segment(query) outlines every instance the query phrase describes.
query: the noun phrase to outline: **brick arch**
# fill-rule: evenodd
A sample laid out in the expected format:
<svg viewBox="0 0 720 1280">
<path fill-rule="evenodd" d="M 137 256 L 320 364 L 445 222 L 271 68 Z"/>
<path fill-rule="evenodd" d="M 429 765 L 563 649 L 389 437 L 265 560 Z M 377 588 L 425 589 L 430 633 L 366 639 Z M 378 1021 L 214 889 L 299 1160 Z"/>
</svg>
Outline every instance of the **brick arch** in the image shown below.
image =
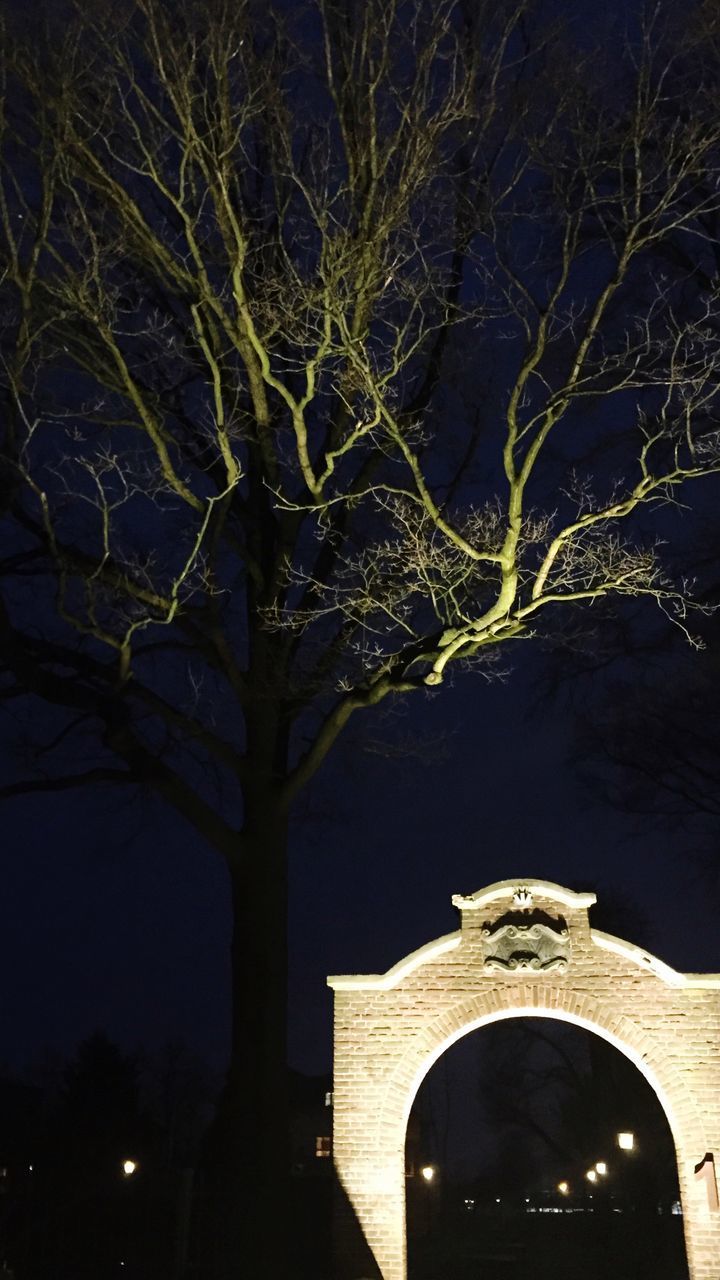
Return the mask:
<svg viewBox="0 0 720 1280">
<path fill-rule="evenodd" d="M 328 979 L 335 992 L 334 1158 L 339 1180 L 358 1220 L 373 1259 L 358 1270 L 350 1252 L 340 1251 L 337 1275 L 348 1280 L 363 1280 L 372 1273 L 383 1280 L 406 1280 L 404 1154 L 407 1119 L 421 1080 L 450 1045 L 474 1029 L 502 1019 L 531 1016 L 569 1021 L 605 1038 L 634 1063 L 653 1087 L 668 1120 L 675 1144 L 691 1280 L 716 1280 L 720 1274 L 720 1220 L 708 1184 L 694 1178 L 694 1169 L 708 1151 L 720 1162 L 720 975 L 680 975 L 636 946 L 591 929 L 587 915 L 595 895 L 575 893 L 544 881 L 505 881 L 453 902 L 462 912 L 462 929 L 418 950 L 383 975 L 358 975 Z"/>
<path fill-rule="evenodd" d="M 614 1015 L 584 996 L 580 998 L 572 991 L 559 991 L 554 987 L 537 987 L 533 993 L 534 1002 L 524 1006 L 513 999 L 513 991 L 506 992 L 508 1003 L 499 1009 L 489 1007 L 487 997 L 477 997 L 471 1006 L 462 1003 L 451 1015 L 457 1018 L 456 1028 L 449 1035 L 445 1028 L 445 1014 L 427 1028 L 429 1038 L 437 1037 L 435 1048 L 423 1057 L 417 1074 L 410 1081 L 402 1123 L 405 1128 L 417 1092 L 423 1080 L 432 1067 L 452 1045 L 473 1031 L 494 1022 L 522 1017 L 538 1017 L 566 1022 L 598 1035 L 629 1059 L 651 1085 L 664 1111 L 674 1138 L 679 1130 L 687 1128 L 687 1116 L 693 1117 L 698 1143 L 707 1142 L 702 1113 L 688 1086 L 667 1063 L 660 1044 L 646 1031 L 626 1017 Z M 388 1082 L 388 1092 L 392 1093 L 415 1060 L 415 1054 L 409 1054 L 398 1066 L 395 1078 Z"/>
</svg>

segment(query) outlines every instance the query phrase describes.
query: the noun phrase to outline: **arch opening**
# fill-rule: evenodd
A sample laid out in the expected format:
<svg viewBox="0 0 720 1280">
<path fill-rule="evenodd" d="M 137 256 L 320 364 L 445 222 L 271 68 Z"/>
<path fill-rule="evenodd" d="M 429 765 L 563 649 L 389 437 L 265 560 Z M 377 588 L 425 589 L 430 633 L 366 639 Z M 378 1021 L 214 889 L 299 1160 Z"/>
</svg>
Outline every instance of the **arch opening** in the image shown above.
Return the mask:
<svg viewBox="0 0 720 1280">
<path fill-rule="evenodd" d="M 639 1070 L 636 1053 L 586 1019 L 534 1009 L 482 1017 L 434 1051 L 414 1094 L 406 1128 L 406 1222 L 409 1280 L 463 1280 L 490 1273 L 511 1280 L 531 1273 L 541 1280 L 606 1280 L 688 1280 L 678 1178 L 677 1150 L 663 1089 L 646 1062 Z M 633 1152 L 620 1150 L 617 1134 L 633 1132 Z"/>
<path fill-rule="evenodd" d="M 522 1018 L 536 1018 L 548 1021 L 564 1022 L 582 1029 L 603 1039 L 629 1060 L 646 1079 L 656 1095 L 666 1117 L 674 1139 L 677 1143 L 676 1126 L 673 1110 L 667 1091 L 661 1083 L 651 1064 L 640 1051 L 596 1020 L 567 1010 L 559 1009 L 550 1011 L 544 1008 L 519 1005 L 482 1014 L 456 1029 L 442 1042 L 434 1047 L 417 1071 L 410 1086 L 404 1105 L 403 1122 L 406 1125 L 418 1091 L 425 1077 L 440 1058 L 455 1044 L 473 1032 L 494 1023 Z"/>
</svg>

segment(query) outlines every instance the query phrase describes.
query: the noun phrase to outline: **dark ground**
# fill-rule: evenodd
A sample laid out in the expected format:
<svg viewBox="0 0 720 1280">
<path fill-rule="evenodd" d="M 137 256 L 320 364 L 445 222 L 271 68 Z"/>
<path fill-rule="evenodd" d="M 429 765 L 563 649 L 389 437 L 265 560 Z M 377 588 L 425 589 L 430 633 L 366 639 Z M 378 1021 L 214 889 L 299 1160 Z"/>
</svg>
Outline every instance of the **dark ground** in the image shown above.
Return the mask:
<svg viewBox="0 0 720 1280">
<path fill-rule="evenodd" d="M 460 1213 L 430 1226 L 425 1232 L 414 1230 L 409 1237 L 409 1280 L 503 1280 L 592 1280 L 688 1280 L 681 1216 L 647 1217 L 617 1213 L 579 1214 L 527 1214 L 517 1211 L 501 1216 Z"/>
</svg>

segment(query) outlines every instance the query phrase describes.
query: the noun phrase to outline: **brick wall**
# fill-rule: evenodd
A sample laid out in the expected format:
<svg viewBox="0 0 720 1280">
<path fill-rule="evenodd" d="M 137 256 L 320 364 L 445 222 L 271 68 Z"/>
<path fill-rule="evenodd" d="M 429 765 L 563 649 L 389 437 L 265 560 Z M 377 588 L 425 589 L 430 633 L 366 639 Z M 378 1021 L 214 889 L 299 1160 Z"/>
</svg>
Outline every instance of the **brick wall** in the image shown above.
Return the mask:
<svg viewBox="0 0 720 1280">
<path fill-rule="evenodd" d="M 675 1142 L 691 1280 L 720 1280 L 720 1214 L 711 1208 L 706 1184 L 694 1177 L 694 1167 L 711 1151 L 720 1164 L 720 975 L 680 975 L 639 948 L 590 929 L 588 911 L 595 895 L 574 893 L 546 882 L 513 880 L 494 885 L 468 898 L 452 899 L 461 912 L 461 930 L 416 951 L 384 975 L 354 975 L 327 979 L 335 994 L 334 1125 L 333 1150 L 338 1179 L 362 1229 L 372 1262 L 357 1270 L 350 1247 L 339 1259 L 338 1280 L 364 1280 L 370 1273 L 385 1280 L 406 1280 L 404 1149 L 407 1120 L 419 1084 L 432 1065 L 455 1040 L 478 1027 L 508 1016 L 548 1016 L 572 1022 L 605 1037 L 638 1066 L 655 1090 L 666 1113 Z"/>
</svg>

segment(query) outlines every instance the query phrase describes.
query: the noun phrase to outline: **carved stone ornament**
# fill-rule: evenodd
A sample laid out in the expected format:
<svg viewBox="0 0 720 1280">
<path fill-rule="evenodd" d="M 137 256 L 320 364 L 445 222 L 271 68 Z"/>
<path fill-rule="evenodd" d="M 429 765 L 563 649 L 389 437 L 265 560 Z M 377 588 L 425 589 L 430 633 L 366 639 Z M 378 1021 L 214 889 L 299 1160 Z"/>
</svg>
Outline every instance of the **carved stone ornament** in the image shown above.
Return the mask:
<svg viewBox="0 0 720 1280">
<path fill-rule="evenodd" d="M 513 895 L 513 902 L 515 906 L 522 908 L 530 908 L 533 904 L 533 897 L 531 891 L 526 886 L 520 886 L 515 891 Z"/>
<path fill-rule="evenodd" d="M 567 969 L 570 956 L 570 936 L 564 917 L 552 917 L 536 908 L 534 911 L 509 911 L 492 924 L 484 924 L 481 931 L 484 945 L 484 967 L 491 971 L 511 972 L 527 970 L 539 972 Z"/>
</svg>

